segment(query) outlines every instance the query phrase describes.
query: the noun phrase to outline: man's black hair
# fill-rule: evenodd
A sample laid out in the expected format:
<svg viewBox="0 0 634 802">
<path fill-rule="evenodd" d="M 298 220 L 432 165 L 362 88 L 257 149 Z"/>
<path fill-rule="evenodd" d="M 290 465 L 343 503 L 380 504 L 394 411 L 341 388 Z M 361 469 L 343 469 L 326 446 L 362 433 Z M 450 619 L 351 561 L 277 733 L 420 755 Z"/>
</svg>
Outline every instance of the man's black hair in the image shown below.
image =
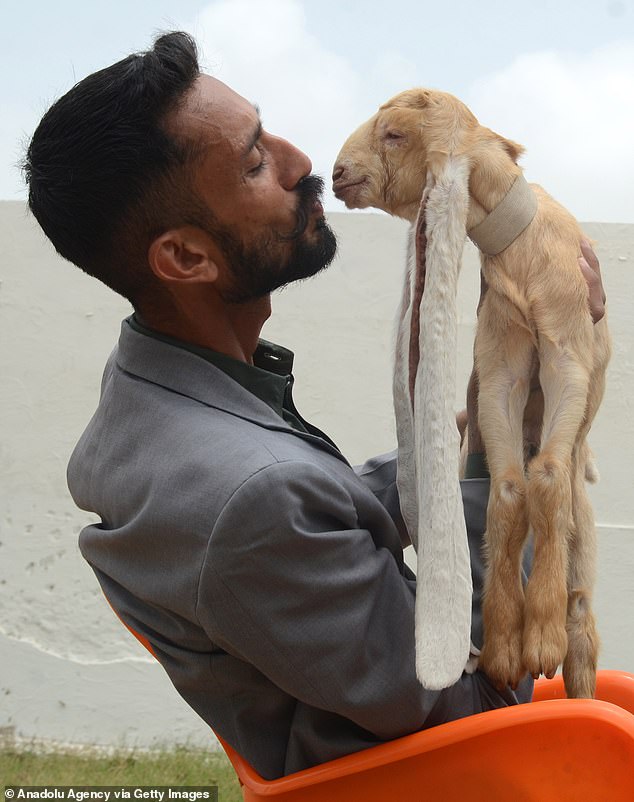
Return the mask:
<svg viewBox="0 0 634 802">
<path fill-rule="evenodd" d="M 147 250 L 152 240 L 170 227 L 198 223 L 209 214 L 190 190 L 191 168 L 197 145 L 169 133 L 164 121 L 176 109 L 200 73 L 195 42 L 187 33 L 173 32 L 158 37 L 150 51 L 132 55 L 83 79 L 49 108 L 34 133 L 24 163 L 24 173 L 29 189 L 28 203 L 31 210 L 58 253 L 129 299 L 136 307 L 145 296 L 159 285 L 147 263 Z"/>
</svg>

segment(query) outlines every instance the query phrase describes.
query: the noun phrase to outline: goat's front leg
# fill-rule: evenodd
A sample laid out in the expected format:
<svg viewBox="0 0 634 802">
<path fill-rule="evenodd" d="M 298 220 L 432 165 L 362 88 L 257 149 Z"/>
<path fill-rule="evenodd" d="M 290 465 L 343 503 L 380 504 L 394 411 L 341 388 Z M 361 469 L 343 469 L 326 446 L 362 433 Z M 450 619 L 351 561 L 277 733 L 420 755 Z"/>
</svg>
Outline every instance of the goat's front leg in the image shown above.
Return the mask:
<svg viewBox="0 0 634 802">
<path fill-rule="evenodd" d="M 521 559 L 528 527 L 524 470 L 523 417 L 530 386 L 530 375 L 533 347 L 529 332 L 511 326 L 504 332 L 497 331 L 490 340 L 491 325 L 499 327 L 499 320 L 492 322 L 485 302 L 481 314 L 476 342 L 476 360 L 480 377 L 479 422 L 491 475 L 491 487 L 487 515 L 486 547 L 487 551 L 487 568 L 483 604 L 484 644 L 478 665 L 497 686 L 517 685 L 525 672 L 522 657 L 522 640 L 524 596 L 521 575 Z"/>
<path fill-rule="evenodd" d="M 586 404 L 589 374 L 586 368 L 570 349 L 565 351 L 555 343 L 544 339 L 540 348 L 540 381 L 544 396 L 544 414 L 541 453 L 531 461 L 528 470 L 528 504 L 529 518 L 534 534 L 535 549 L 533 566 L 526 590 L 526 598 L 523 657 L 527 668 L 535 677 L 542 673 L 551 678 L 566 655 L 568 641 L 566 627 L 568 600 L 567 578 L 568 558 L 568 541 L 572 518 L 572 489 L 571 484 L 572 452 L 582 424 Z"/>
</svg>

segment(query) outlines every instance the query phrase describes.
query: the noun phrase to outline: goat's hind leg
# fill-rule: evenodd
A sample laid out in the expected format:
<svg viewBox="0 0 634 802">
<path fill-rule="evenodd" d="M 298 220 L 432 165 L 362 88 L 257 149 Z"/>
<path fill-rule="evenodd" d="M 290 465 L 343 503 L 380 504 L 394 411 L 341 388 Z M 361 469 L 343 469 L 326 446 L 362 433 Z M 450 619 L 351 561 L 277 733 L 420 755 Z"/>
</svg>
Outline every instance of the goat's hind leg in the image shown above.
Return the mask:
<svg viewBox="0 0 634 802">
<path fill-rule="evenodd" d="M 525 672 L 522 657 L 522 639 L 524 596 L 521 575 L 521 559 L 528 528 L 525 487 L 523 444 L 523 416 L 529 392 L 529 381 L 533 347 L 529 334 L 520 329 L 497 339 L 495 353 L 476 347 L 476 357 L 480 376 L 479 421 L 491 474 L 491 487 L 487 515 L 486 547 L 487 553 L 487 568 L 483 604 L 484 644 L 479 662 L 480 667 L 498 687 L 508 684 L 515 688 Z"/>
<path fill-rule="evenodd" d="M 569 544 L 567 629 L 568 647 L 563 666 L 563 674 L 567 695 L 571 698 L 594 698 L 599 642 L 594 614 L 591 606 L 593 589 L 595 580 L 596 538 L 593 512 L 588 496 L 585 483 L 586 464 L 589 458 L 589 450 L 584 438 L 573 454 L 573 473 L 572 496 L 574 525 Z"/>
<path fill-rule="evenodd" d="M 596 481 L 596 473 L 587 469 L 593 462 L 586 438 L 595 415 L 602 399 L 605 387 L 605 371 L 609 357 L 609 340 L 606 333 L 595 327 L 594 332 L 597 343 L 594 371 L 591 375 L 584 423 L 573 452 L 573 469 L 572 498 L 574 522 L 569 544 L 567 630 L 568 648 L 563 667 L 564 684 L 569 697 L 592 698 L 595 691 L 598 654 L 600 643 L 591 604 L 595 578 L 596 548 L 596 534 L 593 512 L 587 492 L 586 481 Z"/>
<path fill-rule="evenodd" d="M 545 341 L 540 346 L 540 381 L 544 396 L 544 414 L 541 452 L 529 464 L 527 494 L 529 518 L 533 530 L 535 547 L 533 566 L 526 588 L 526 596 L 523 657 L 527 668 L 535 677 L 542 673 L 551 678 L 566 656 L 568 643 L 566 627 L 568 603 L 567 575 L 568 571 L 568 539 L 572 514 L 572 453 L 584 418 L 589 377 L 584 365 L 569 351 L 565 351 L 553 342 Z"/>
</svg>

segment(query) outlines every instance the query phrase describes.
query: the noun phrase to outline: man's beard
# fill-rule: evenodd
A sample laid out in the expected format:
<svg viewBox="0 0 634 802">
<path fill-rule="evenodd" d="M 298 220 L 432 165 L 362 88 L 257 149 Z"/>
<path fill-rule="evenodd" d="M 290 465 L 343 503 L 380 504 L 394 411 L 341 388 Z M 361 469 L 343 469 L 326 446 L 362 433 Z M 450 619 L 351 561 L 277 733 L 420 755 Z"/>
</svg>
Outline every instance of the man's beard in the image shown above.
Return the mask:
<svg viewBox="0 0 634 802">
<path fill-rule="evenodd" d="M 292 282 L 308 278 L 317 274 L 331 263 L 336 253 L 337 243 L 335 235 L 323 217 L 317 221 L 314 233 L 308 238 L 306 232 L 315 203 L 320 200 L 324 185 L 323 179 L 314 175 L 308 175 L 297 186 L 298 201 L 295 226 L 288 235 L 272 230 L 254 242 L 244 243 L 227 228 L 219 228 L 214 233 L 226 259 L 232 278 L 230 287 L 223 290 L 222 299 L 230 303 L 242 303 L 263 297 Z"/>
</svg>

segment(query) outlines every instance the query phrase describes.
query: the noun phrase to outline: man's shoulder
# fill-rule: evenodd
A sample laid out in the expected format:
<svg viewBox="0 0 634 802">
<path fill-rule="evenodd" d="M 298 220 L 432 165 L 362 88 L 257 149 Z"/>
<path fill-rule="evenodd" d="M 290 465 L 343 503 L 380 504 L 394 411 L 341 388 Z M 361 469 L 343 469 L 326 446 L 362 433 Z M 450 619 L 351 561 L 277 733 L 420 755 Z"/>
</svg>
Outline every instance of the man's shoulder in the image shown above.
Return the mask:
<svg viewBox="0 0 634 802">
<path fill-rule="evenodd" d="M 183 380 L 181 391 L 124 370 L 115 351 L 106 368 L 99 405 L 71 457 L 68 473 L 69 487 L 79 506 L 94 508 L 93 490 L 98 487 L 103 491 L 116 484 L 118 498 L 144 487 L 156 503 L 162 495 L 167 506 L 176 498 L 169 488 L 187 487 L 197 499 L 217 508 L 245 480 L 270 466 L 289 461 L 302 465 L 338 462 L 349 471 L 348 464 L 332 454 L 329 445 L 317 443 L 317 438 L 302 437 L 261 401 L 213 366 L 200 365 L 209 384 L 203 398 L 199 391 L 189 393 Z"/>
</svg>

